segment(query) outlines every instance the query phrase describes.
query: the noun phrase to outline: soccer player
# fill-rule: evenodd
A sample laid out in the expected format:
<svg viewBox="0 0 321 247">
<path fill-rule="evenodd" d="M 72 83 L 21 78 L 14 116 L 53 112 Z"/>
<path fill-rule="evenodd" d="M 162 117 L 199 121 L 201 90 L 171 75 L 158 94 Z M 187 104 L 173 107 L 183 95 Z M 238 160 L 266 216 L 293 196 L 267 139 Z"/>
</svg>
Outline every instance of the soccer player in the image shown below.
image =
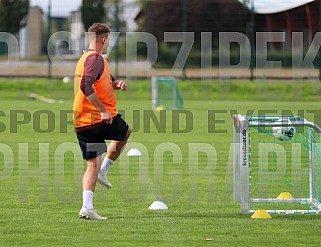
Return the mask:
<svg viewBox="0 0 321 247">
<path fill-rule="evenodd" d="M 119 156 L 130 135 L 131 131 L 127 124 L 117 112 L 116 103 L 116 96 L 114 90 L 126 90 L 127 88 L 125 81 L 118 81 L 110 75 L 108 63 L 101 55 L 106 54 L 109 42 L 109 36 L 110 30 L 104 23 L 94 23 L 89 29 L 89 47 L 80 58 L 76 66 L 74 84 L 74 92 L 75 96 L 73 106 L 75 131 L 79 142 L 83 157 L 86 161 L 87 167 L 82 179 L 83 191 L 83 204 L 79 214 L 81 218 L 97 220 L 105 220 L 108 218 L 98 215 L 93 206 L 93 197 L 96 181 L 109 189 L 112 187 L 107 178 L 107 172 L 114 162 Z M 104 140 L 111 140 L 108 150 Z M 101 157 L 106 151 L 107 153 L 103 161 Z"/>
</svg>

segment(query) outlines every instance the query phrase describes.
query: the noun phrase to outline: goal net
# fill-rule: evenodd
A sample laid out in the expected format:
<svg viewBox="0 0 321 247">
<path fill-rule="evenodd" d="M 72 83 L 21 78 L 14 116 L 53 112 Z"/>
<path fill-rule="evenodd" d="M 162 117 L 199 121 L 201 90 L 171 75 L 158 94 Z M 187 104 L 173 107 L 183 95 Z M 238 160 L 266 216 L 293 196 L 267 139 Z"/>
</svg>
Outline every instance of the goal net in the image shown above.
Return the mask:
<svg viewBox="0 0 321 247">
<path fill-rule="evenodd" d="M 153 109 L 166 109 L 170 110 L 175 109 L 182 109 L 183 107 L 183 99 L 178 88 L 176 79 L 172 77 L 153 77 L 152 80 L 152 101 Z"/>
<path fill-rule="evenodd" d="M 321 213 L 321 204 L 319 191 L 321 186 L 320 136 L 321 130 L 319 126 L 301 117 L 295 116 L 243 116 L 238 114 L 233 116 L 234 130 L 233 167 L 234 179 L 234 200 L 240 203 L 242 213 L 251 213 L 257 210 L 265 210 L 270 213 L 283 213 L 287 214 L 298 213 Z"/>
</svg>

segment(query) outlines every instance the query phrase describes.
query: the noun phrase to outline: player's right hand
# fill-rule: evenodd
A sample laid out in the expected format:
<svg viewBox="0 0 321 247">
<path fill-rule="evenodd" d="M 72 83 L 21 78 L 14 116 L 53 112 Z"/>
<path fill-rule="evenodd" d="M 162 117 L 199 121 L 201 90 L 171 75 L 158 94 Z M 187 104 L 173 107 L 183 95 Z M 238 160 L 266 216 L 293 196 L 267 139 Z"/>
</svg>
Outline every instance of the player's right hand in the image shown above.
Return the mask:
<svg viewBox="0 0 321 247">
<path fill-rule="evenodd" d="M 109 111 L 105 110 L 100 112 L 101 118 L 102 120 L 108 124 L 112 124 L 113 120 L 112 116 Z"/>
</svg>

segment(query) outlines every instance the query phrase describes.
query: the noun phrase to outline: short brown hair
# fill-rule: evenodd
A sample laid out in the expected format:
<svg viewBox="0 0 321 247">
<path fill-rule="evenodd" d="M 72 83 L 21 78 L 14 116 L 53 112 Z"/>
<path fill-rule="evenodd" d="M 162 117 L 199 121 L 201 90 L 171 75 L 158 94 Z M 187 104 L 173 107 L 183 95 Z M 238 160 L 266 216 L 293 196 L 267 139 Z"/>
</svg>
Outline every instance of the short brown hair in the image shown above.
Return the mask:
<svg viewBox="0 0 321 247">
<path fill-rule="evenodd" d="M 95 23 L 91 25 L 88 30 L 89 33 L 95 33 L 97 37 L 98 36 L 102 36 L 105 35 L 109 36 L 108 35 L 111 31 L 109 27 L 104 23 Z"/>
</svg>

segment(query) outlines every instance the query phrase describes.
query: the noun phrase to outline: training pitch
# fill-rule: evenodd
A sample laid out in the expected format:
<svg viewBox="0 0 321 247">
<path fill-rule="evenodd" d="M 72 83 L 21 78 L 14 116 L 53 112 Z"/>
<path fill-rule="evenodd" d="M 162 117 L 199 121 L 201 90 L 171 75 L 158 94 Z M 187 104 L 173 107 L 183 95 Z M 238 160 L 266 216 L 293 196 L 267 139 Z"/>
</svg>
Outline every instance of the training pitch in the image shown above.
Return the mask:
<svg viewBox="0 0 321 247">
<path fill-rule="evenodd" d="M 114 188 L 108 191 L 97 184 L 94 200 L 95 207 L 100 214 L 109 217 L 105 222 L 79 220 L 78 213 L 82 204 L 81 179 L 86 165 L 81 158 L 79 149 L 71 121 L 72 89 L 65 85 L 54 97 L 65 101 L 51 104 L 35 99 L 27 99 L 33 88 L 29 85 L 21 89 L 11 88 L 6 84 L 0 91 L 5 97 L 1 98 L 0 121 L 0 211 L 0 246 L 258 246 L 319 246 L 321 230 L 321 215 L 275 215 L 269 220 L 252 220 L 249 214 L 241 214 L 239 205 L 233 202 L 232 149 L 232 122 L 231 115 L 237 113 L 245 114 L 252 109 L 255 113 L 275 111 L 279 114 L 285 111 L 295 114 L 302 113 L 311 121 L 320 122 L 320 103 L 308 101 L 247 101 L 241 97 L 235 100 L 224 99 L 211 100 L 207 97 L 199 97 L 198 92 L 194 92 L 195 97 L 190 97 L 191 91 L 184 99 L 184 110 L 179 112 L 154 112 L 151 108 L 150 91 L 142 92 L 141 97 L 130 96 L 119 96 L 118 107 L 133 130 L 130 140 L 121 157 L 110 170 L 109 178 Z M 154 211 L 148 209 L 149 205 L 155 200 L 162 200 L 168 206 L 168 210 Z M 126 154 L 130 148 L 138 148 L 143 155 L 129 158 Z M 141 89 L 135 88 L 138 96 Z"/>
</svg>

